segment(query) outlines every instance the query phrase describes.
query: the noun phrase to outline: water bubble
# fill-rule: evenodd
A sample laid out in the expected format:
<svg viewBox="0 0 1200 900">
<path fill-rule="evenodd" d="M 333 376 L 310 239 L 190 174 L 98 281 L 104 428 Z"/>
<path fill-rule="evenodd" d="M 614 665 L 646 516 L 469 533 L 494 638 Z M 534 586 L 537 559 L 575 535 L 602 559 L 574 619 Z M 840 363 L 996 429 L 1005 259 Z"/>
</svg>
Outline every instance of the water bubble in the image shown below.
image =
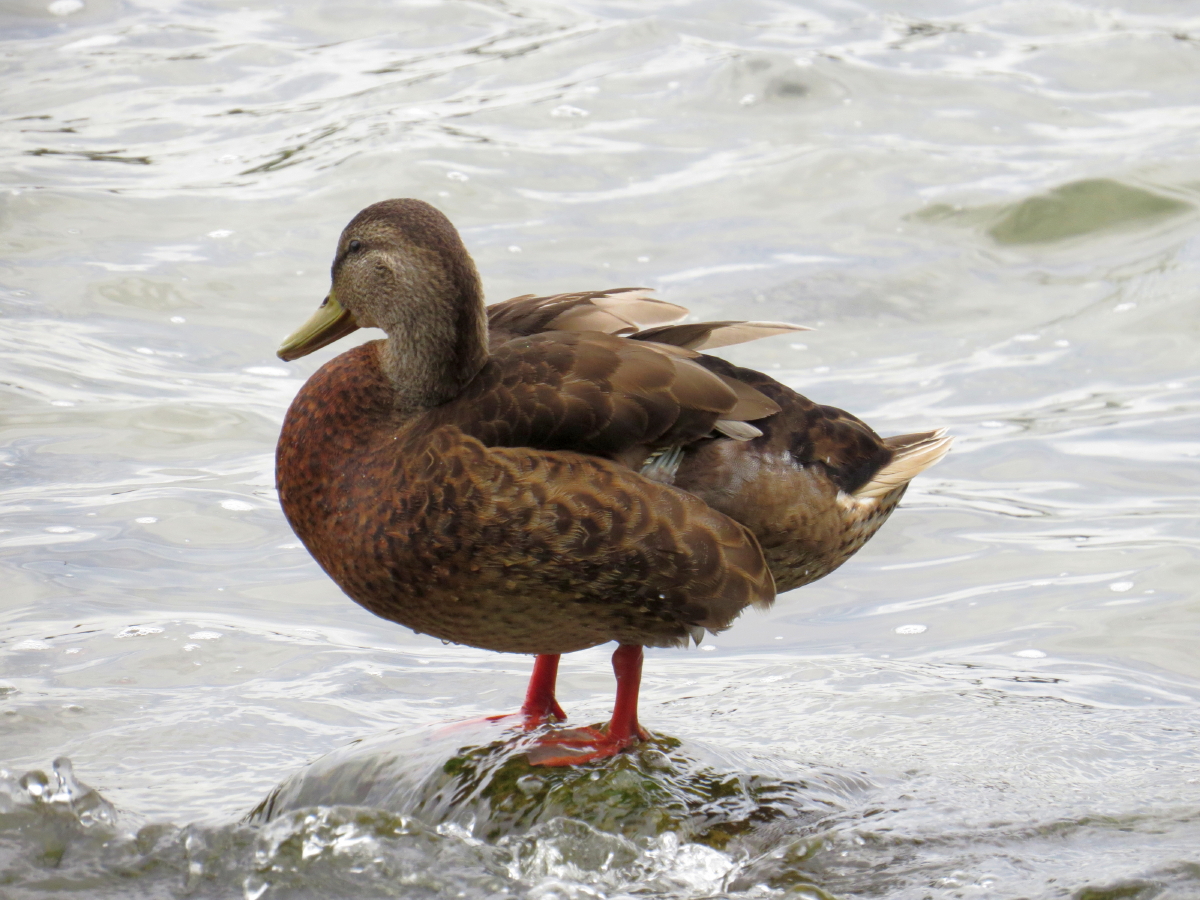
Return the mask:
<svg viewBox="0 0 1200 900">
<path fill-rule="evenodd" d="M 730 857 L 716 850 L 698 843 L 682 843 L 674 832 L 668 832 L 658 837 L 658 846 L 646 852 L 657 875 L 664 880 L 684 887 L 689 894 L 710 895 L 717 894 L 736 864 Z"/>
<path fill-rule="evenodd" d="M 590 115 L 589 111 L 581 108 L 565 104 L 553 108 L 550 114 L 555 117 L 586 117 Z"/>
<path fill-rule="evenodd" d="M 175 324 L 182 324 L 186 322 L 185 317 L 176 315 L 170 317 L 169 321 Z"/>
<path fill-rule="evenodd" d="M 231 499 L 227 499 L 220 502 L 220 506 L 226 510 L 235 511 L 250 511 L 254 509 L 253 504 L 241 500 Z"/>
<path fill-rule="evenodd" d="M 544 786 L 545 782 L 537 776 L 532 774 L 520 777 L 516 780 L 516 784 L 519 790 L 523 793 L 531 796 L 539 792 Z"/>
<path fill-rule="evenodd" d="M 143 516 L 135 519 L 134 521 L 139 524 L 153 524 L 158 522 L 158 518 L 153 516 Z"/>
<path fill-rule="evenodd" d="M 208 233 L 207 237 L 218 239 L 227 237 L 233 234 L 234 231 L 227 229 L 218 229 Z"/>
<path fill-rule="evenodd" d="M 54 400 L 50 402 L 50 405 L 57 407 L 73 407 L 76 405 L 73 401 L 63 400 Z"/>
<path fill-rule="evenodd" d="M 517 245 L 509 245 L 507 249 L 511 253 L 518 253 L 522 252 L 522 248 Z"/>
<path fill-rule="evenodd" d="M 903 635 L 921 634 L 927 631 L 927 626 L 922 624 L 909 624 L 900 626 L 894 629 L 895 633 Z"/>
<path fill-rule="evenodd" d="M 1114 582 L 1109 585 L 1109 590 L 1116 592 L 1124 592 L 1130 590 L 1134 585 L 1134 583 L 1130 581 L 1117 581 L 1119 582 Z"/>
<path fill-rule="evenodd" d="M 194 640 L 216 640 L 221 638 L 222 634 L 218 632 L 205 630 L 207 631 L 200 631 L 189 634 L 187 638 Z"/>
<path fill-rule="evenodd" d="M 469 176 L 459 171 L 451 171 L 447 173 L 447 178 L 454 181 L 465 182 L 469 180 Z"/>
<path fill-rule="evenodd" d="M 116 638 L 121 639 L 140 636 L 144 636 L 161 633 L 164 629 L 158 626 L 146 625 L 133 625 L 127 627 L 116 633 Z"/>
<path fill-rule="evenodd" d="M 22 641 L 13 646 L 13 650 L 44 650 L 51 649 L 51 645 L 44 641 L 33 639 Z"/>
<path fill-rule="evenodd" d="M 64 525 L 58 525 L 56 526 L 49 526 L 44 529 L 45 532 L 55 534 L 65 534 L 74 532 L 75 528 Z"/>
<path fill-rule="evenodd" d="M 1031 648 L 1015 652 L 1013 655 L 1017 657 L 1031 659 L 1038 659 L 1046 657 L 1047 654 L 1043 651 Z"/>
<path fill-rule="evenodd" d="M 81 0 L 54 0 L 54 2 L 49 3 L 46 8 L 52 15 L 64 17 L 71 15 L 83 9 L 85 5 Z"/>
<path fill-rule="evenodd" d="M 1137 303 L 1133 302 L 1124 302 L 1119 304 L 1118 304 L 1113 308 L 1113 312 L 1118 313 L 1129 311 L 1137 307 Z"/>
<path fill-rule="evenodd" d="M 39 799 L 49 794 L 49 780 L 45 773 L 39 770 L 35 770 L 25 774 L 19 782 L 29 795 L 35 799 Z"/>
</svg>

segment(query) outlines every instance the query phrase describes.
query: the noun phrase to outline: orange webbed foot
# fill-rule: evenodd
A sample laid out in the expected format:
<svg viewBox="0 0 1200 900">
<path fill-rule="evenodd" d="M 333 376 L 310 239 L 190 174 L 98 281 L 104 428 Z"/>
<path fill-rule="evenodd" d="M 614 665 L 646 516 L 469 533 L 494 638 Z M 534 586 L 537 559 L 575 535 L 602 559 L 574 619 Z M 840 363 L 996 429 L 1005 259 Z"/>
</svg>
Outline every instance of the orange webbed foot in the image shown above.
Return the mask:
<svg viewBox="0 0 1200 900">
<path fill-rule="evenodd" d="M 533 746 L 525 753 L 532 766 L 564 766 L 577 765 L 614 756 L 652 737 L 640 726 L 635 734 L 613 735 L 599 727 L 585 726 L 586 727 L 556 729 L 536 738 Z"/>
</svg>

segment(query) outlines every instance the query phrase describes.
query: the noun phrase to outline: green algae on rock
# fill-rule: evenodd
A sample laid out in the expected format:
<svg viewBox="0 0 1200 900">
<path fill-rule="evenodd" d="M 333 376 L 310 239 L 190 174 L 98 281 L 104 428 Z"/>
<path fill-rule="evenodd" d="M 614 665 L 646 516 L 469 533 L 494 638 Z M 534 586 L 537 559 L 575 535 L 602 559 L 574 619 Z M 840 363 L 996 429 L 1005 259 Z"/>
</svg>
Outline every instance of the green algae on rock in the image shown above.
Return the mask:
<svg viewBox="0 0 1200 900">
<path fill-rule="evenodd" d="M 453 824 L 488 842 L 525 833 L 553 820 L 580 819 L 599 831 L 631 839 L 651 838 L 667 833 L 719 850 L 753 843 L 758 829 L 797 828 L 839 809 L 870 785 L 856 775 L 819 770 L 801 777 L 772 773 L 764 761 L 754 773 L 752 760 L 731 761 L 701 745 L 658 736 L 620 757 L 574 767 L 531 766 L 526 755 L 539 734 L 508 730 L 498 723 L 475 723 L 416 734 L 385 734 L 351 744 L 317 761 L 284 781 L 248 815 L 249 822 L 265 823 L 299 809 L 340 805 L 369 806 L 412 817 L 434 827 Z"/>
</svg>

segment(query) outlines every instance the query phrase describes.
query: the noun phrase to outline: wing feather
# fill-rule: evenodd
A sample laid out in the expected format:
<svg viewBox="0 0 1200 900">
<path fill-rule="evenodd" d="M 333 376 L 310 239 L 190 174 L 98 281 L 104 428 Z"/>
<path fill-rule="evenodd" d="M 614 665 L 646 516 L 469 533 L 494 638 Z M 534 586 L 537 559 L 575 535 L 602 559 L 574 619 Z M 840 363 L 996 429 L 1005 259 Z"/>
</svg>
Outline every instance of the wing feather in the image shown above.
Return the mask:
<svg viewBox="0 0 1200 900">
<path fill-rule="evenodd" d="M 755 340 L 780 334 L 811 331 L 809 327 L 790 323 L 746 321 L 719 321 L 668 325 L 644 329 L 630 336 L 637 340 L 646 340 L 675 345 L 692 350 L 707 350 Z"/>
<path fill-rule="evenodd" d="M 600 333 L 548 332 L 507 342 L 496 350 L 482 372 L 460 397 L 427 413 L 435 423 L 452 423 L 490 446 L 523 447 L 550 450 L 573 450 L 626 461 L 638 466 L 653 449 L 691 443 L 709 435 L 718 421 L 729 423 L 759 419 L 778 411 L 778 405 L 753 388 L 723 374 L 715 373 L 672 349 Z M 722 427 L 738 431 L 736 424 Z"/>
</svg>

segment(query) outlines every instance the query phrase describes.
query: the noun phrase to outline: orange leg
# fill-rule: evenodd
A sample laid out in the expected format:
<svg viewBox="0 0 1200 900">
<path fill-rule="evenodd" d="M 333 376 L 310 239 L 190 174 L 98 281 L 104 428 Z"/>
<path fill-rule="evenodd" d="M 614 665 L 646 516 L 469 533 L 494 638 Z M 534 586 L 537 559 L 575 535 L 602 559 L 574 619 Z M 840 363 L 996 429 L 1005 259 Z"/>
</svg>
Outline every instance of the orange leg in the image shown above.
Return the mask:
<svg viewBox="0 0 1200 900">
<path fill-rule="evenodd" d="M 619 645 L 612 658 L 612 663 L 617 682 L 617 689 L 613 713 L 607 732 L 608 740 L 619 743 L 622 748 L 637 740 L 648 739 L 648 734 L 640 728 L 637 712 L 643 661 L 643 648 L 639 645 Z"/>
<path fill-rule="evenodd" d="M 560 655 L 537 655 L 524 700 L 518 714 L 506 713 L 468 720 L 445 726 L 445 730 L 454 730 L 481 722 L 502 722 L 520 718 L 520 726 L 529 731 L 557 721 L 565 721 L 567 716 L 555 698 L 555 688 Z"/>
<path fill-rule="evenodd" d="M 562 721 L 568 718 L 554 696 L 560 655 L 537 655 L 521 711 L 526 721 L 526 727 L 536 727 L 551 719 Z"/>
<path fill-rule="evenodd" d="M 644 648 L 639 645 L 620 645 L 613 655 L 612 662 L 617 681 L 617 690 L 612 719 L 604 731 L 589 727 L 556 731 L 539 738 L 536 745 L 528 753 L 529 762 L 535 765 L 556 766 L 573 765 L 615 755 L 638 741 L 648 739 L 649 735 L 638 724 L 637 708 Z"/>
</svg>

